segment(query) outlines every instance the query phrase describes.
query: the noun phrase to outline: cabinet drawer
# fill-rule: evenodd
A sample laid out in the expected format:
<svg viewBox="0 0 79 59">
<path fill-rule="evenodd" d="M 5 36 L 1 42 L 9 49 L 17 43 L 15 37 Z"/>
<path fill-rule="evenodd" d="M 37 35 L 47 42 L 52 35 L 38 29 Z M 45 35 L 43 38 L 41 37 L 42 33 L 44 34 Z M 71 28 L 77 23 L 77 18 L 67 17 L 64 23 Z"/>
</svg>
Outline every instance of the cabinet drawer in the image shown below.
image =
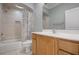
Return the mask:
<svg viewBox="0 0 79 59">
<path fill-rule="evenodd" d="M 53 39 L 52 38 L 47 36 L 39 35 L 37 38 L 37 40 L 42 39 L 43 43 L 50 43 Z"/>
<path fill-rule="evenodd" d="M 59 40 L 59 49 L 61 49 L 70 53 L 75 54 L 79 54 L 78 51 L 79 53 L 78 48 L 78 44 L 74 43 L 69 41 Z"/>
<path fill-rule="evenodd" d="M 60 50 L 59 50 L 58 54 L 61 55 L 72 55 L 64 51 Z"/>
</svg>

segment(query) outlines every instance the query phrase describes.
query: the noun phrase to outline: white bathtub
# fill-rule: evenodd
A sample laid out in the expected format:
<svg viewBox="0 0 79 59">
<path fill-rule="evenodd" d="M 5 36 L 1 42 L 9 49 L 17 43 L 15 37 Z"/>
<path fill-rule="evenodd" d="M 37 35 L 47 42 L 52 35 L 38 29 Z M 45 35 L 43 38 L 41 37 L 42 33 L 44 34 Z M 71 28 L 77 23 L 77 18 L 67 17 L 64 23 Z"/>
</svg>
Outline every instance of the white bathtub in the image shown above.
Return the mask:
<svg viewBox="0 0 79 59">
<path fill-rule="evenodd" d="M 22 54 L 22 51 L 23 47 L 28 47 L 29 45 L 30 43 L 30 46 L 32 42 L 31 41 L 33 40 L 29 40 L 24 42 L 13 40 L 7 40 L 5 41 L 0 41 L 0 55 L 15 55 Z"/>
</svg>

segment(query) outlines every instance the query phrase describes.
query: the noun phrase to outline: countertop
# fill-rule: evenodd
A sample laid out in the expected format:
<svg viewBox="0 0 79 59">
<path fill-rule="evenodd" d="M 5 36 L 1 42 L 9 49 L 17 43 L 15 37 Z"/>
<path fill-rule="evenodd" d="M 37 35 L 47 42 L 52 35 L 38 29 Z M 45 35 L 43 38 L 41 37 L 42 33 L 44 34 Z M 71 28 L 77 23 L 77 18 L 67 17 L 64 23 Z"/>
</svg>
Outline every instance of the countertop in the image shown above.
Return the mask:
<svg viewBox="0 0 79 59">
<path fill-rule="evenodd" d="M 46 32 L 48 33 L 44 32 L 32 32 L 32 33 L 41 35 L 53 37 L 61 38 L 74 41 L 79 41 L 79 34 L 66 33 L 55 33 L 49 32 L 51 33 Z"/>
</svg>

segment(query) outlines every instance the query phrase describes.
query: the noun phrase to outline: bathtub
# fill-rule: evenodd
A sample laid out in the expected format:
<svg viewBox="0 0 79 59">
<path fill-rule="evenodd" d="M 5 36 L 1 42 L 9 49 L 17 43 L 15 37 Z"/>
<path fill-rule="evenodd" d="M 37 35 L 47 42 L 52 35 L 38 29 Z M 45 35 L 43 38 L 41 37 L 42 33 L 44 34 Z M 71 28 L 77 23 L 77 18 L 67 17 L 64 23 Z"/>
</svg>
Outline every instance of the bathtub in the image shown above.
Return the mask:
<svg viewBox="0 0 79 59">
<path fill-rule="evenodd" d="M 24 42 L 13 40 L 7 40 L 3 41 L 0 41 L 0 55 L 14 55 L 25 54 L 24 52 L 26 52 L 26 51 L 23 52 L 24 48 L 26 49 L 27 48 L 30 46 L 31 46 L 32 40 L 28 40 Z"/>
</svg>

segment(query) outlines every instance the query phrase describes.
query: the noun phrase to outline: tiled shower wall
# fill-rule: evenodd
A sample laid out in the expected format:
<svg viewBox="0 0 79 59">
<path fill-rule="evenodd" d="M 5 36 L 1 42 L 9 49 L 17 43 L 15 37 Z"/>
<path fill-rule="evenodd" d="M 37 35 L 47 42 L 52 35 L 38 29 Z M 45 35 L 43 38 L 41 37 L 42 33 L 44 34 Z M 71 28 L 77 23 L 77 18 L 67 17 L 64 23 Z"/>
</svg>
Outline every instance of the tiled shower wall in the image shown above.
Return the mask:
<svg viewBox="0 0 79 59">
<path fill-rule="evenodd" d="M 11 39 L 9 40 L 14 39 L 19 39 L 15 37 L 17 36 L 16 33 L 17 33 L 16 30 L 16 21 L 20 21 L 21 25 L 21 35 L 22 35 L 21 39 L 24 41 L 30 39 L 31 39 L 31 24 L 32 22 L 31 21 L 32 17 L 31 16 L 32 14 L 29 9 L 21 10 L 13 8 L 8 9 L 4 8 L 1 8 L 2 12 L 1 16 L 2 18 L 1 20 L 0 18 L 1 22 L 0 24 L 2 24 L 0 26 L 2 29 L 1 33 L 2 32 L 3 33 L 2 40 L 4 40 Z M 0 10 L 0 12 L 1 12 L 1 11 Z M 19 30 L 19 29 L 18 28 L 18 30 Z"/>
<path fill-rule="evenodd" d="M 2 11 L 1 7 L 2 9 L 1 3 L 0 5 L 0 41 L 1 39 L 1 20 L 2 18 L 1 17 Z"/>
<path fill-rule="evenodd" d="M 8 39 L 16 39 L 16 35 L 15 37 L 16 33 L 16 29 L 15 25 L 16 27 L 15 22 L 18 21 L 22 22 L 22 12 L 15 9 L 10 9 L 6 11 L 4 10 L 3 9 L 2 16 L 2 30 L 3 36 L 3 40 Z"/>
</svg>

